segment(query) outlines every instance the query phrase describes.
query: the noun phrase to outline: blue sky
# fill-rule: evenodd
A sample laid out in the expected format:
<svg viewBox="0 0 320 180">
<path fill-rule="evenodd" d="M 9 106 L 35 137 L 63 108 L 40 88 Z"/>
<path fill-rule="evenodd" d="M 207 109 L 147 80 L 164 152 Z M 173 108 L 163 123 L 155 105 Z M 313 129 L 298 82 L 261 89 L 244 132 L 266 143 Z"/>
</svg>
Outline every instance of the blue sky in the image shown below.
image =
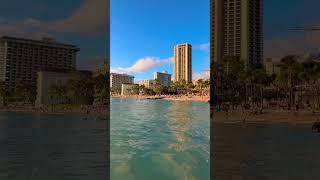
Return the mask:
<svg viewBox="0 0 320 180">
<path fill-rule="evenodd" d="M 209 65 L 209 53 L 208 49 L 209 35 L 209 0 L 136 0 L 132 1 L 126 0 L 111 0 L 111 67 L 114 72 L 126 72 L 135 76 L 137 80 L 152 78 L 152 72 L 157 71 L 168 70 L 171 74 L 173 69 L 173 64 L 168 62 L 168 58 L 173 57 L 173 49 L 175 44 L 187 42 L 193 44 L 193 73 L 197 77 L 209 77 L 207 72 Z M 320 46 L 320 33 L 311 33 L 291 32 L 287 29 L 295 26 L 312 25 L 320 24 L 320 14 L 318 10 L 320 6 L 320 1 L 316 0 L 308 0 L 307 4 L 300 0 L 264 0 L 264 15 L 265 57 L 277 58 L 289 54 L 295 53 L 300 54 L 305 52 L 307 47 L 315 48 Z"/>
<path fill-rule="evenodd" d="M 111 0 L 111 66 L 113 70 L 132 73 L 139 79 L 150 79 L 154 71 L 166 70 L 172 73 L 173 65 L 169 60 L 173 55 L 173 49 L 175 44 L 187 42 L 193 44 L 193 72 L 197 77 L 206 76 L 209 65 L 209 0 Z M 107 54 L 106 21 L 106 0 L 72 0 L 67 1 L 47 0 L 2 0 L 0 8 L 0 35 L 10 35 L 28 38 L 40 38 L 44 36 L 53 37 L 60 41 L 77 45 L 81 48 L 78 58 L 78 66 L 82 69 L 88 69 L 92 70 L 103 61 Z M 286 29 L 295 26 L 311 25 L 320 26 L 320 0 L 310 0 L 306 2 L 299 0 L 264 0 L 265 7 L 264 12 L 265 57 L 280 57 L 286 54 L 301 54 L 312 50 L 319 52 L 320 42 L 320 32 L 309 33 L 291 32 Z"/>
<path fill-rule="evenodd" d="M 0 36 L 5 35 L 22 37 L 26 38 L 39 39 L 44 36 L 55 38 L 59 41 L 72 44 L 79 46 L 80 50 L 77 63 L 79 68 L 84 69 L 94 69 L 99 63 L 101 64 L 107 55 L 106 24 L 106 0 L 79 0 L 65 1 L 49 0 L 23 0 L 2 0 L 0 8 Z"/>
<path fill-rule="evenodd" d="M 208 46 L 209 36 L 209 0 L 190 0 L 186 1 L 176 0 L 137 0 L 133 1 L 123 0 L 111 0 L 111 67 L 114 72 L 126 72 L 134 75 L 136 80 L 149 79 L 153 79 L 153 72 L 166 70 L 171 74 L 173 70 L 173 65 L 170 61 L 171 56 L 173 58 L 174 46 L 179 43 L 191 43 L 193 46 L 193 74 L 200 74 L 209 69 L 209 50 Z"/>
<path fill-rule="evenodd" d="M 264 17 L 265 51 L 265 58 L 273 58 L 278 59 L 282 57 L 287 54 L 296 54 L 315 53 L 319 53 L 320 41 L 320 32 L 305 32 L 288 31 L 289 28 L 297 26 L 315 26 L 320 27 L 320 13 L 319 9 L 320 5 L 320 0 L 308 0 L 304 1 L 300 0 L 264 0 L 265 7 L 264 10 L 265 14 Z"/>
</svg>

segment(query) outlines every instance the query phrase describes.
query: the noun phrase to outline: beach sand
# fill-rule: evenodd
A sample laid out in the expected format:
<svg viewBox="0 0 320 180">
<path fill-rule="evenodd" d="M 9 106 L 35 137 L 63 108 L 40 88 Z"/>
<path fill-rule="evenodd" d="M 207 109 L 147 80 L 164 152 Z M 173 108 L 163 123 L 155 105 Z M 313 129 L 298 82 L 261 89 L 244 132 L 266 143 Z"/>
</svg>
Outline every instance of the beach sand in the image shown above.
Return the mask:
<svg viewBox="0 0 320 180">
<path fill-rule="evenodd" d="M 311 110 L 303 110 L 298 112 L 290 111 L 267 110 L 263 110 L 265 111 L 261 114 L 252 114 L 248 112 L 244 113 L 241 111 L 228 112 L 228 116 L 226 112 L 220 112 L 212 111 L 213 115 L 213 122 L 216 123 L 228 123 L 233 124 L 240 123 L 242 124 L 244 119 L 245 119 L 245 123 L 253 123 L 266 124 L 283 123 L 293 125 L 305 125 L 309 126 L 309 125 L 314 123 L 320 115 L 318 114 L 320 113 L 314 113 L 313 114 Z"/>
<path fill-rule="evenodd" d="M 137 95 L 133 96 L 126 96 L 122 98 L 128 98 L 141 99 L 145 99 L 149 98 L 152 99 L 157 98 L 161 98 L 166 100 L 181 101 L 191 101 L 208 102 L 209 100 L 209 96 L 178 96 L 148 96 L 140 95 Z M 121 98 L 122 96 L 111 96 L 114 97 L 119 97 Z"/>
</svg>

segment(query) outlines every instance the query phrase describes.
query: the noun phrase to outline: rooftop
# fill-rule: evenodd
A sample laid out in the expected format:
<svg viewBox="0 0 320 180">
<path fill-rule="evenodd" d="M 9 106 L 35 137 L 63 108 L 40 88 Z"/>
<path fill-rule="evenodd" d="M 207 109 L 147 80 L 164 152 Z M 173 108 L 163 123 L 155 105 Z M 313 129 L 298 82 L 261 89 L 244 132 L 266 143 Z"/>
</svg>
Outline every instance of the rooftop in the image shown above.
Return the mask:
<svg viewBox="0 0 320 180">
<path fill-rule="evenodd" d="M 109 74 L 112 75 L 118 75 L 123 76 L 134 77 L 134 76 L 126 74 L 112 73 Z"/>
<path fill-rule="evenodd" d="M 59 42 L 58 43 L 55 39 L 51 38 L 43 37 L 42 40 L 29 39 L 25 38 L 16 37 L 8 36 L 2 36 L 0 39 L 0 40 L 9 41 L 13 41 L 20 42 L 18 41 L 25 43 L 35 44 L 50 45 L 62 46 L 74 49 L 79 51 L 80 49 L 75 45 L 68 44 Z"/>
</svg>

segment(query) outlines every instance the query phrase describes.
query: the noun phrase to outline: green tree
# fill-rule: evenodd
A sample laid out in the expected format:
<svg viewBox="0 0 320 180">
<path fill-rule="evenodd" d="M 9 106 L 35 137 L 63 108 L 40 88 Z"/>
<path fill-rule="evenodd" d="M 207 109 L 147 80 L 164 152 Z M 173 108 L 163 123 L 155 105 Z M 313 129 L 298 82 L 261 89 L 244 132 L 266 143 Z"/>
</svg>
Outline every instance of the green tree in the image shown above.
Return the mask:
<svg viewBox="0 0 320 180">
<path fill-rule="evenodd" d="M 5 82 L 0 82 L 0 96 L 2 100 L 2 103 L 5 107 L 7 105 L 7 101 L 5 100 L 7 100 L 8 92 L 6 87 Z"/>
<path fill-rule="evenodd" d="M 16 86 L 15 93 L 16 100 L 20 102 L 27 103 L 34 103 L 36 99 L 36 87 L 33 85 L 29 83 L 24 81 L 20 81 Z"/>
<path fill-rule="evenodd" d="M 153 82 L 153 91 L 158 95 L 160 95 L 162 92 L 162 86 L 159 80 L 157 79 L 156 78 Z"/>
<path fill-rule="evenodd" d="M 135 85 L 131 87 L 130 90 L 130 94 L 133 95 L 139 95 L 139 92 L 140 90 L 138 85 Z"/>
<path fill-rule="evenodd" d="M 50 103 L 53 109 L 53 106 L 59 103 L 60 105 L 60 103 L 64 103 L 66 102 L 62 100 L 64 100 L 66 96 L 67 90 L 66 86 L 60 85 L 52 85 L 54 86 L 50 86 L 49 89 L 48 94 L 50 98 Z"/>
<path fill-rule="evenodd" d="M 95 100 L 99 102 L 102 101 L 106 101 L 104 100 L 108 99 L 109 95 L 107 92 L 108 92 L 108 88 L 109 88 L 108 84 L 106 82 L 106 75 L 101 74 L 93 78 L 94 82 L 95 96 Z"/>
<path fill-rule="evenodd" d="M 139 93 L 143 95 L 147 95 L 148 94 L 147 89 L 145 86 L 146 85 L 140 85 L 139 88 Z"/>
<path fill-rule="evenodd" d="M 298 61 L 298 56 L 292 55 L 288 55 L 281 59 L 280 63 L 278 66 L 281 70 L 280 77 L 279 75 L 279 80 L 283 82 L 285 84 L 287 84 L 286 87 L 289 93 L 289 98 L 288 102 L 289 108 L 290 109 L 294 102 L 293 99 L 293 94 L 295 86 L 296 85 L 298 84 L 301 70 L 301 66 Z"/>
<path fill-rule="evenodd" d="M 312 91 L 313 99 L 313 106 L 314 110 L 319 107 L 319 93 L 318 95 L 319 90 L 319 86 L 318 86 L 320 75 L 320 62 L 315 59 L 311 58 L 307 58 L 301 65 L 302 67 L 302 71 L 300 75 L 300 76 L 303 82 L 310 87 L 311 87 Z"/>
<path fill-rule="evenodd" d="M 199 79 L 198 81 L 197 79 L 197 87 L 199 88 L 201 95 L 202 98 L 203 94 L 203 89 L 205 85 L 203 79 Z"/>
</svg>

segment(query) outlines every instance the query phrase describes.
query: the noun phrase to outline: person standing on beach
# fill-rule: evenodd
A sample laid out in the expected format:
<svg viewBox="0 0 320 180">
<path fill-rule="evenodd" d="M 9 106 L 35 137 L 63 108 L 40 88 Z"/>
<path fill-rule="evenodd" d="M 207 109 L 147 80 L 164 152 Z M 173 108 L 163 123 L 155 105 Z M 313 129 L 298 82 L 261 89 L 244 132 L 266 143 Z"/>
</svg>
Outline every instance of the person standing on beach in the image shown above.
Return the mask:
<svg viewBox="0 0 320 180">
<path fill-rule="evenodd" d="M 86 108 L 86 118 L 85 116 L 84 120 L 87 120 L 90 112 L 89 107 L 88 105 Z"/>
</svg>

